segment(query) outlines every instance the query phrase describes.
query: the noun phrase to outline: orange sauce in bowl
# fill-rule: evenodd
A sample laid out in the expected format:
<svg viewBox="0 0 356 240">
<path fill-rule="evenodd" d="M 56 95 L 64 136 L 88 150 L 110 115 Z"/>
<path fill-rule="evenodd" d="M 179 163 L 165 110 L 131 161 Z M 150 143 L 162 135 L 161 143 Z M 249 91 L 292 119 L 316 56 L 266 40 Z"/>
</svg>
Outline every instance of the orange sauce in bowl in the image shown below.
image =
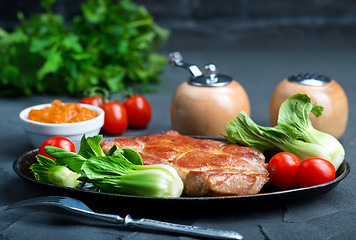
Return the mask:
<svg viewBox="0 0 356 240">
<path fill-rule="evenodd" d="M 63 123 L 72 123 L 84 121 L 92 119 L 98 116 L 98 113 L 92 110 L 75 103 L 69 103 L 63 104 L 60 100 L 56 99 L 51 104 L 51 106 L 45 107 L 41 109 L 33 109 L 29 112 L 28 119 L 39 122 L 48 123 L 54 123 L 58 124 Z"/>
</svg>

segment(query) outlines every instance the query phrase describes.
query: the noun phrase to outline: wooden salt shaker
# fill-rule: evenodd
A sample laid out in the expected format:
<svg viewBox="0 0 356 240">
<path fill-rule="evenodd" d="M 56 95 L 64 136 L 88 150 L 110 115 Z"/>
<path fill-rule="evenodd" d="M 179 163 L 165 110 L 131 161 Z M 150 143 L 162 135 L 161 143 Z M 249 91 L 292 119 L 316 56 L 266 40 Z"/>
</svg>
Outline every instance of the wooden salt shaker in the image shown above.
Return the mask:
<svg viewBox="0 0 356 240">
<path fill-rule="evenodd" d="M 347 97 L 343 89 L 335 80 L 320 74 L 303 73 L 301 74 L 297 74 L 283 80 L 278 84 L 274 90 L 270 100 L 270 106 L 269 110 L 271 127 L 277 124 L 278 114 L 280 105 L 290 96 L 299 93 L 308 94 L 311 98 L 312 102 L 324 107 L 323 113 L 320 117 L 316 117 L 311 112 L 310 117 L 313 127 L 323 132 L 329 133 L 339 140 L 341 138 L 346 128 L 348 119 L 348 104 Z"/>
</svg>

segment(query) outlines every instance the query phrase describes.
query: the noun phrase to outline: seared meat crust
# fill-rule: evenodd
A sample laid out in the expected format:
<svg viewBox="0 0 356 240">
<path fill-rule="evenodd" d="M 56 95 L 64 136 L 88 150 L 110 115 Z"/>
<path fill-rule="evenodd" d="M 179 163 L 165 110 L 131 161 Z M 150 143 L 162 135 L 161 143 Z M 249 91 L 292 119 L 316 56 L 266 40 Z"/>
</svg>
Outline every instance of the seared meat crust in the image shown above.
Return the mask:
<svg viewBox="0 0 356 240">
<path fill-rule="evenodd" d="M 103 141 L 101 144 L 103 151 L 107 154 L 110 148 L 115 145 L 121 148 L 130 148 L 134 149 L 140 153 L 143 159 L 144 164 L 166 164 L 175 168 L 183 181 L 184 185 L 184 194 L 188 196 L 218 196 L 255 194 L 259 192 L 263 186 L 268 180 L 268 173 L 263 154 L 250 148 L 213 140 L 205 139 L 198 139 L 182 135 L 175 131 L 168 131 L 162 134 L 155 134 L 134 138 L 116 138 L 110 141 Z"/>
</svg>

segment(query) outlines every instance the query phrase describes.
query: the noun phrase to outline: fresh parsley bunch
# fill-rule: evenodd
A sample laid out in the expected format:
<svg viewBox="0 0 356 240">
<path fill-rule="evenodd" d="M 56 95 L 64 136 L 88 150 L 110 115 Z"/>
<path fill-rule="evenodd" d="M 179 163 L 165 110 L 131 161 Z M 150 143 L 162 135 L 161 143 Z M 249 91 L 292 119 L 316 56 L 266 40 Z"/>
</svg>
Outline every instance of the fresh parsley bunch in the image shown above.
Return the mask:
<svg viewBox="0 0 356 240">
<path fill-rule="evenodd" d="M 11 34 L 0 28 L 0 96 L 12 95 L 53 94 L 80 94 L 84 91 L 95 86 L 103 87 L 113 92 L 122 90 L 128 85 L 137 83 L 145 87 L 152 82 L 158 82 L 158 75 L 166 61 L 164 57 L 153 52 L 165 43 L 169 35 L 169 31 L 158 26 L 154 21 L 151 14 L 145 7 L 137 5 L 130 0 L 115 1 L 111 0 L 90 0 L 82 5 L 82 15 L 74 17 L 70 23 L 66 22 L 62 15 L 53 13 L 51 8 L 55 0 L 42 0 L 42 6 L 46 9 L 45 13 L 35 14 L 26 19 L 19 13 L 20 24 Z"/>
</svg>

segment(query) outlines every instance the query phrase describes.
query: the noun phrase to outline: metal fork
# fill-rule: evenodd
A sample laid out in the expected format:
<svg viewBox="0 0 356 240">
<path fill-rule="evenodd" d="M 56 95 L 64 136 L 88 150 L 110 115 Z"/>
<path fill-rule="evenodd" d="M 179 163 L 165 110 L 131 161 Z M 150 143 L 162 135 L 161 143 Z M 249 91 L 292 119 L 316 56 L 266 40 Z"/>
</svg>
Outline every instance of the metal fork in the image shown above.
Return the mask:
<svg viewBox="0 0 356 240">
<path fill-rule="evenodd" d="M 243 239 L 242 235 L 236 232 L 202 228 L 201 227 L 184 225 L 165 222 L 142 218 L 140 219 L 132 219 L 130 214 L 123 218 L 118 215 L 101 213 L 94 212 L 80 200 L 69 197 L 61 196 L 47 196 L 25 200 L 11 204 L 4 210 L 10 210 L 18 207 L 22 207 L 46 205 L 59 207 L 72 212 L 88 217 L 112 223 L 122 224 L 127 227 L 132 227 L 140 229 L 158 230 L 160 231 L 171 232 L 194 236 L 217 239 Z"/>
</svg>

